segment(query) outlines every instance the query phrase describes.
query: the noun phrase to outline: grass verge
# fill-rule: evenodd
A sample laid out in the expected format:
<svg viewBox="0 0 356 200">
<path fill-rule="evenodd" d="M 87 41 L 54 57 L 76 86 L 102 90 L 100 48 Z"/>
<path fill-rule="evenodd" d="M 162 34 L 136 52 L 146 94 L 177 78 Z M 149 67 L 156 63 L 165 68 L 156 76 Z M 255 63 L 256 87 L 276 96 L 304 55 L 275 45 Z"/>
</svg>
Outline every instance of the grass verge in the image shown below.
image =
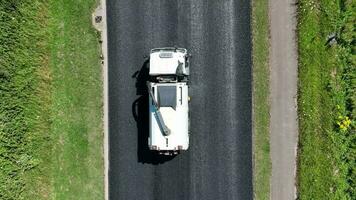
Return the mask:
<svg viewBox="0 0 356 200">
<path fill-rule="evenodd" d="M 102 96 L 101 69 L 99 61 L 99 50 L 97 34 L 91 26 L 91 13 L 97 1 L 43 0 L 0 0 L 0 199 L 12 200 L 33 199 L 103 199 L 103 191 L 102 120 Z"/>
<path fill-rule="evenodd" d="M 270 197 L 270 183 L 271 165 L 270 158 L 269 135 L 269 78 L 269 60 L 268 62 L 269 41 L 268 1 L 262 0 L 254 0 L 252 3 L 252 15 L 253 45 L 253 125 L 253 141 L 254 175 L 253 179 L 254 193 L 254 199 L 259 200 L 268 200 Z"/>
<path fill-rule="evenodd" d="M 354 50 L 355 38 L 354 26 L 356 5 L 354 1 L 348 0 L 334 0 L 330 1 L 314 0 L 300 0 L 298 7 L 299 70 L 298 97 L 299 132 L 298 171 L 298 199 L 355 199 L 356 155 L 355 147 L 356 141 L 354 117 L 355 117 L 355 79 L 356 75 Z"/>
<path fill-rule="evenodd" d="M 96 0 L 84 0 L 80 1 L 64 0 L 52 0 L 49 7 L 51 36 L 50 38 L 51 60 L 50 64 L 52 76 L 52 104 L 51 108 L 52 118 L 52 122 L 51 129 L 53 141 L 52 156 L 52 197 L 59 200 L 76 199 L 80 199 L 87 200 L 91 199 L 95 200 L 104 198 L 103 175 L 103 154 L 102 143 L 103 139 L 102 120 L 102 91 L 101 68 L 99 57 L 98 35 L 94 30 L 91 23 L 91 14 L 96 3 Z"/>
</svg>

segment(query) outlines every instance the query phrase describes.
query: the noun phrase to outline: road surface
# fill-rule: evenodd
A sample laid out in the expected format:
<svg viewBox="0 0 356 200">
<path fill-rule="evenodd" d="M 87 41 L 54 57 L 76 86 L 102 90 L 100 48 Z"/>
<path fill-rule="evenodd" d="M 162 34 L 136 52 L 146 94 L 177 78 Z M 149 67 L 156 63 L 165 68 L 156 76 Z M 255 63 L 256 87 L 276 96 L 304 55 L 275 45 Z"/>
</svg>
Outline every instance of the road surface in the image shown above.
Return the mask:
<svg viewBox="0 0 356 200">
<path fill-rule="evenodd" d="M 271 137 L 270 141 L 271 147 L 272 172 L 271 181 L 271 199 L 276 200 L 292 200 L 296 198 L 295 176 L 296 170 L 296 153 L 298 137 L 297 108 L 296 110 L 297 80 L 297 51 L 295 38 L 296 20 L 296 11 L 295 0 L 270 0 L 270 6 L 269 10 L 270 18 L 270 29 L 271 41 L 270 63 L 271 75 L 270 80 L 271 114 L 270 125 Z"/>
<path fill-rule="evenodd" d="M 145 1 L 107 0 L 109 71 L 109 111 L 110 167 L 109 175 L 110 199 L 135 200 L 167 200 L 205 199 L 244 200 L 252 199 L 251 92 L 251 53 L 250 18 L 250 0 L 222 1 L 211 1 L 193 0 L 189 1 L 163 0 Z M 169 158 L 153 154 L 147 149 L 148 119 L 147 92 L 145 88 L 147 73 L 143 56 L 147 55 L 151 48 L 175 45 L 188 49 L 193 56 L 191 60 L 191 81 L 190 96 L 191 126 L 190 149 L 177 156 Z"/>
</svg>

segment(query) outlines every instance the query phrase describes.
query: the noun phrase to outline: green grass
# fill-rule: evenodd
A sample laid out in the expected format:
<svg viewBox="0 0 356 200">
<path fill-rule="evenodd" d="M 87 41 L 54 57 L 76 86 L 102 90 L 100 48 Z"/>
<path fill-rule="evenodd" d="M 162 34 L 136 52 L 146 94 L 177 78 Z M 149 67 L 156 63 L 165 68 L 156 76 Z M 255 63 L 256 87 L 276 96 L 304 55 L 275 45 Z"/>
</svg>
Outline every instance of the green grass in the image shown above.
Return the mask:
<svg viewBox="0 0 356 200">
<path fill-rule="evenodd" d="M 99 55 L 98 35 L 91 26 L 91 13 L 96 3 L 96 0 L 68 1 L 58 0 L 0 0 L 0 199 L 10 200 L 47 199 L 103 199 L 103 161 L 102 138 L 102 93 L 101 70 Z"/>
<path fill-rule="evenodd" d="M 51 36 L 50 41 L 51 55 L 52 91 L 52 104 L 51 108 L 52 116 L 52 123 L 51 127 L 52 137 L 55 142 L 53 147 L 52 156 L 52 197 L 55 199 L 61 199 L 65 200 L 72 199 L 95 200 L 104 198 L 103 194 L 104 190 L 103 185 L 103 154 L 102 143 L 103 139 L 102 122 L 102 91 L 101 68 L 99 57 L 98 35 L 91 26 L 91 14 L 95 5 L 96 0 L 84 0 L 80 1 L 64 0 L 52 0 L 49 7 L 51 17 L 50 24 Z"/>
<path fill-rule="evenodd" d="M 338 1 L 300 0 L 298 8 L 298 19 L 299 71 L 298 96 L 299 134 L 298 169 L 298 199 L 355 199 L 355 139 L 354 124 L 355 108 L 355 58 L 352 54 L 352 44 L 355 38 L 352 15 L 355 5 L 351 6 L 351 1 L 342 0 Z M 337 123 L 347 115 L 353 122 L 346 130 L 342 130 Z M 328 35 L 336 33 L 338 43 L 331 46 L 327 44 Z"/>
<path fill-rule="evenodd" d="M 4 199 L 9 200 L 34 199 L 38 196 L 47 197 L 49 193 L 49 153 L 47 150 L 51 143 L 49 139 L 50 135 L 48 131 L 50 126 L 49 115 L 50 117 L 49 108 L 50 103 L 49 92 L 49 85 L 48 50 L 45 45 L 48 38 L 48 33 L 45 28 L 47 21 L 47 5 L 44 1 L 38 0 L 19 1 L 15 0 L 0 0 L 0 199 Z"/>
<path fill-rule="evenodd" d="M 270 158 L 269 135 L 269 102 L 268 98 L 269 92 L 269 73 L 268 56 L 269 44 L 268 40 L 269 36 L 268 7 L 268 1 L 264 0 L 253 0 L 252 12 L 253 48 L 253 123 L 253 131 L 254 133 L 253 137 L 254 145 L 253 143 L 254 173 L 253 183 L 254 189 L 254 198 L 257 200 L 268 200 L 270 197 L 270 185 L 271 163 Z"/>
</svg>

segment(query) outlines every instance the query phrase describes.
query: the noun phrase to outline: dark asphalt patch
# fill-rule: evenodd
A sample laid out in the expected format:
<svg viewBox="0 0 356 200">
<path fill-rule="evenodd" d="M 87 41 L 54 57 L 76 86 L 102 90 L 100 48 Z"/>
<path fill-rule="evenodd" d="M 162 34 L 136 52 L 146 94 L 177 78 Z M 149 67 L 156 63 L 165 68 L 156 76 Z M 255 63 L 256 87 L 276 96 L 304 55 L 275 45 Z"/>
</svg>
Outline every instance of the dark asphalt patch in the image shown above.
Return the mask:
<svg viewBox="0 0 356 200">
<path fill-rule="evenodd" d="M 250 26 L 250 2 L 245 0 L 235 1 L 174 1 L 173 0 L 135 1 L 108 0 L 109 75 L 109 106 L 110 170 L 109 174 L 110 190 L 110 199 L 184 199 L 238 199 L 245 200 L 252 199 L 252 155 L 251 106 L 251 49 Z M 148 132 L 148 99 L 145 83 L 148 73 L 145 68 L 145 60 L 143 56 L 148 54 L 151 48 L 171 46 L 185 47 L 194 56 L 191 60 L 191 80 L 190 95 L 192 100 L 190 105 L 191 127 L 190 147 L 188 151 L 174 157 L 168 157 L 154 154 L 148 150 L 147 142 Z"/>
</svg>

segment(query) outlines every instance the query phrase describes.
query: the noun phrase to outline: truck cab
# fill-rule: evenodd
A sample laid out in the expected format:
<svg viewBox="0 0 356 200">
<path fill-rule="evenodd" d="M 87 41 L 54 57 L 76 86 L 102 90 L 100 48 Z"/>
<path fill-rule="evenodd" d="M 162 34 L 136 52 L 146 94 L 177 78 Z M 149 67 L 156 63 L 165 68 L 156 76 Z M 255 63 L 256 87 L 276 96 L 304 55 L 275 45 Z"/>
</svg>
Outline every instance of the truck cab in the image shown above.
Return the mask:
<svg viewBox="0 0 356 200">
<path fill-rule="evenodd" d="M 189 97 L 188 93 L 189 67 L 189 54 L 187 54 L 187 50 L 183 48 L 175 48 L 169 47 L 167 48 L 160 48 L 152 49 L 150 53 L 149 81 L 147 83 L 149 94 L 149 132 L 148 145 L 151 151 L 156 151 L 160 154 L 169 155 L 178 154 L 179 152 L 187 150 L 189 146 Z"/>
</svg>

